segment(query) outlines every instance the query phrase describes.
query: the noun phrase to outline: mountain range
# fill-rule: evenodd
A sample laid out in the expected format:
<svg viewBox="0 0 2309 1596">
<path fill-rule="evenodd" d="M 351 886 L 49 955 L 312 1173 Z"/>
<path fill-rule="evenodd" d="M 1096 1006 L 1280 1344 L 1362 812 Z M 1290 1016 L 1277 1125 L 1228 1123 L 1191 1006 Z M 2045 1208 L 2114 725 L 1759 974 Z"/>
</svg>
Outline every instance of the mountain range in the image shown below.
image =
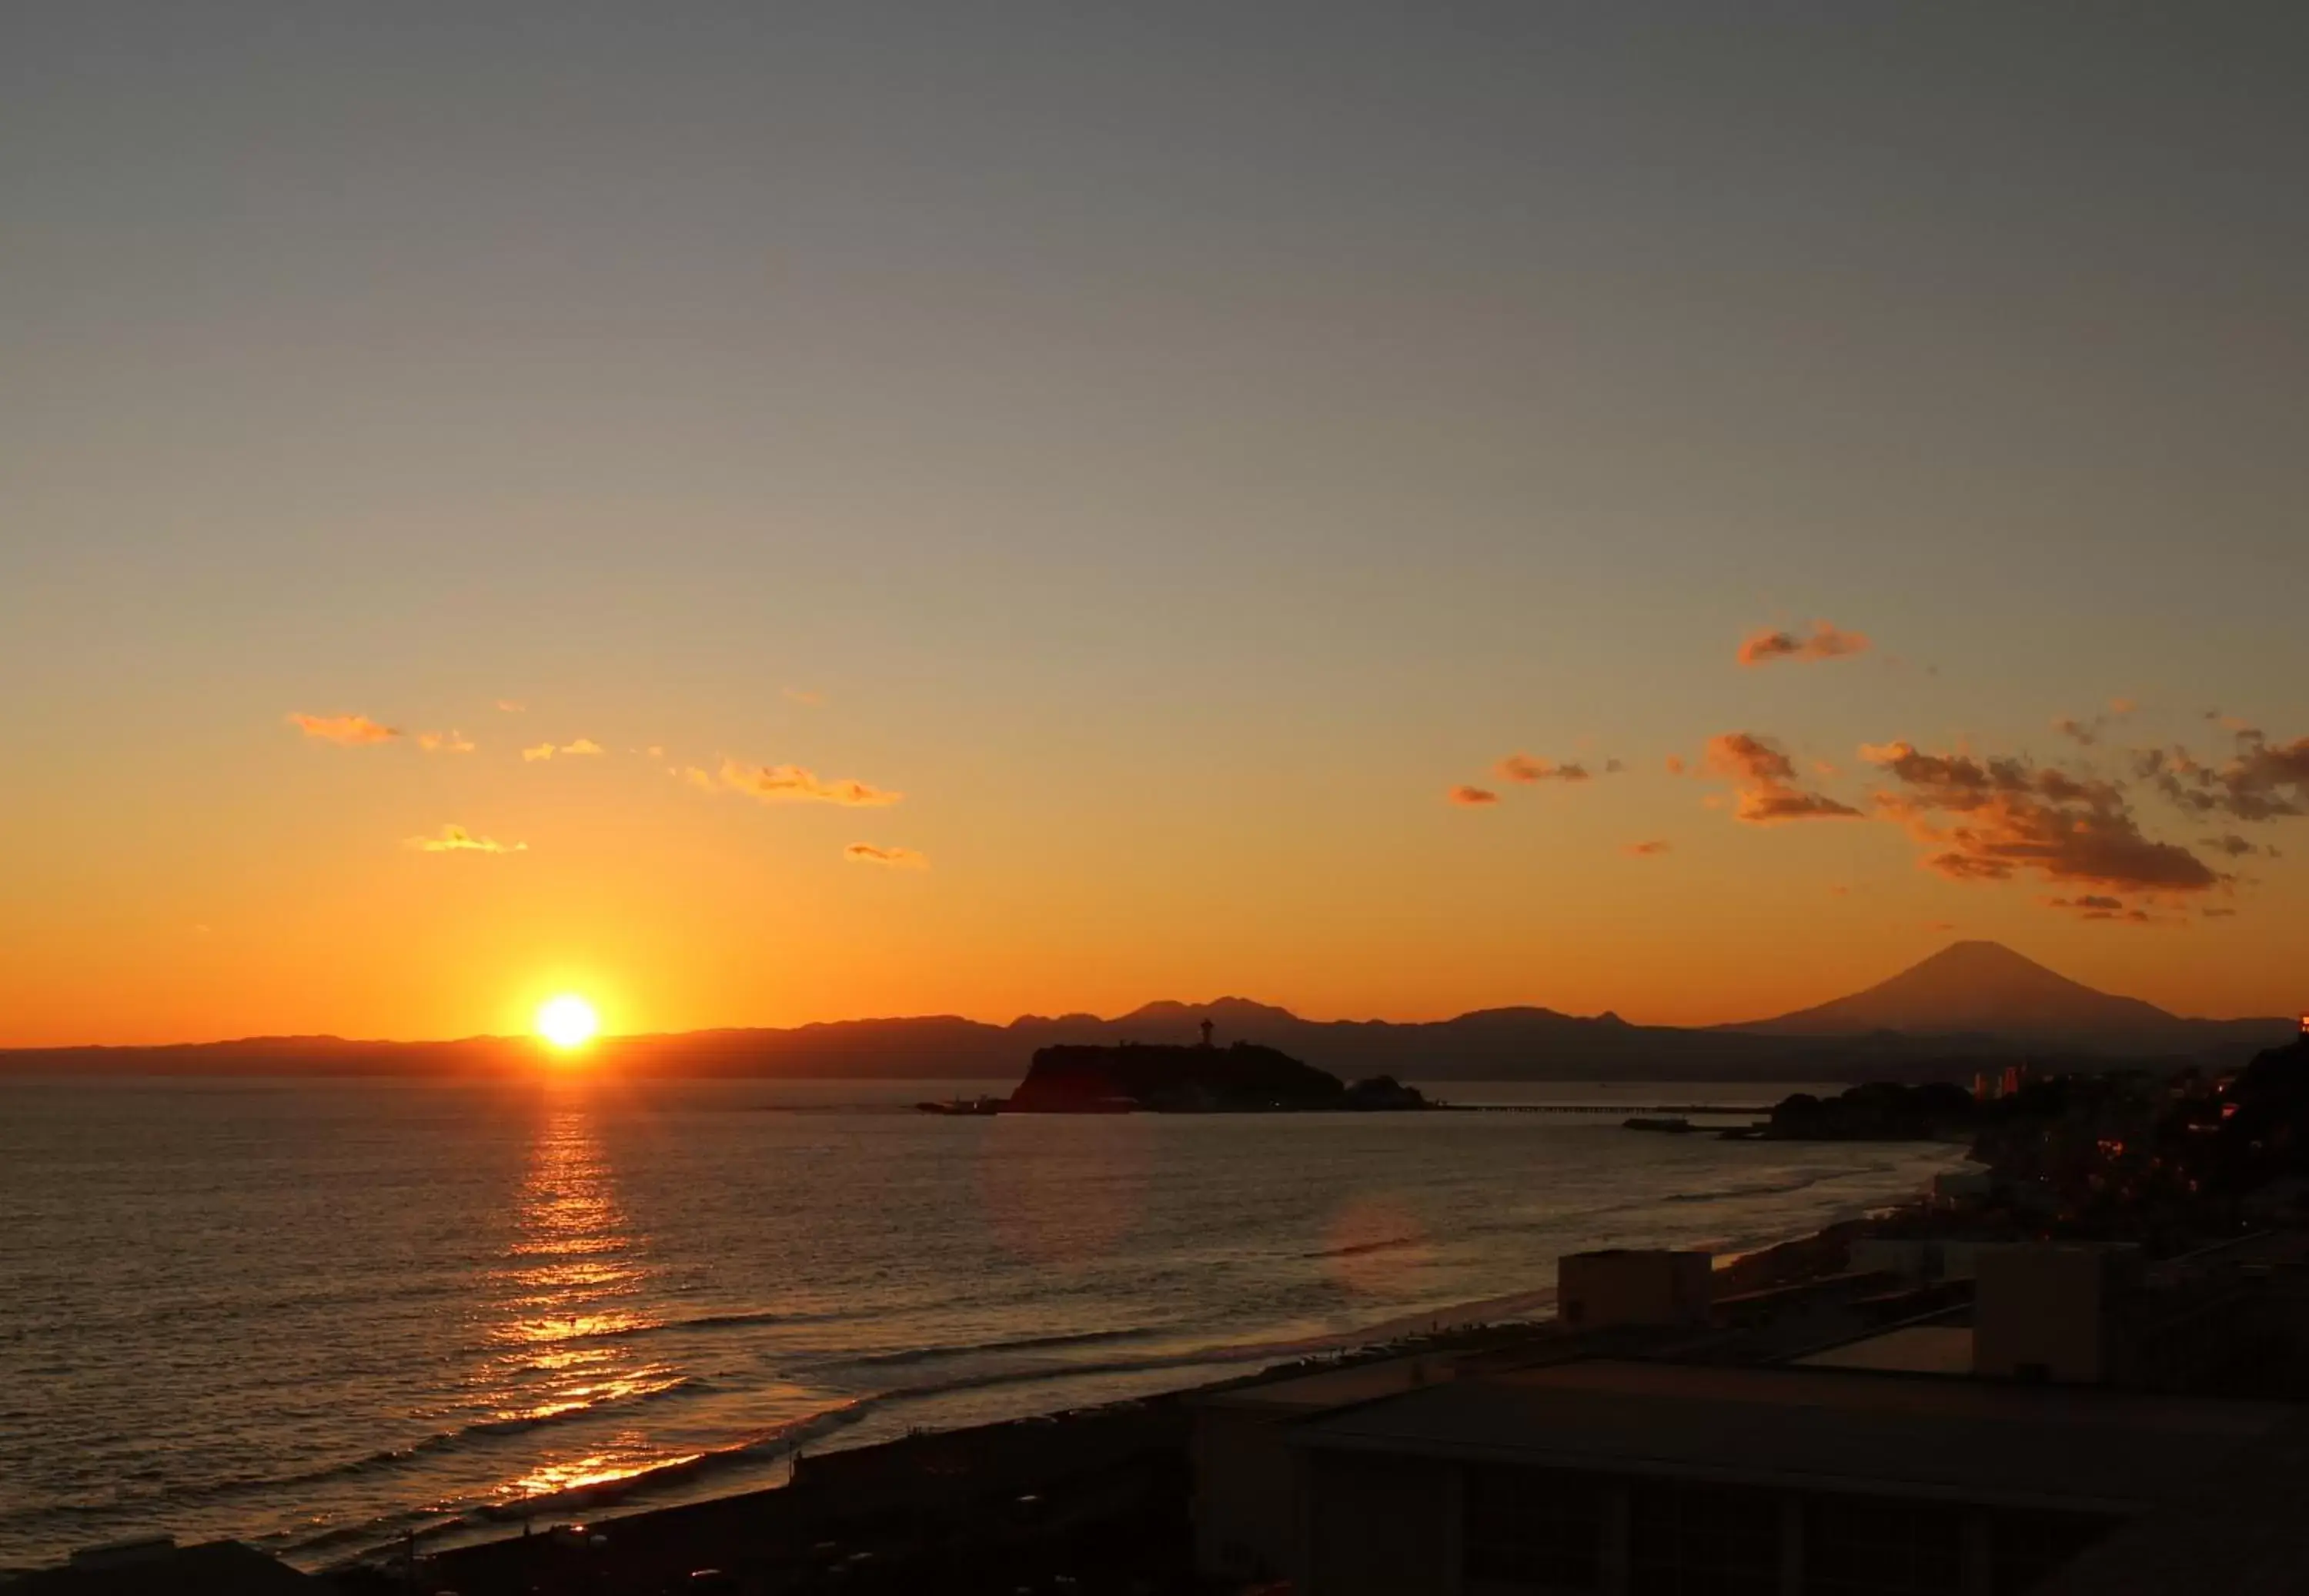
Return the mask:
<svg viewBox="0 0 2309 1596">
<path fill-rule="evenodd" d="M 1828 1003 L 1766 1020 L 1707 1029 L 1631 1025 L 1612 1013 L 1584 1018 L 1535 1006 L 1485 1009 L 1440 1022 L 1310 1021 L 1278 1007 L 1232 996 L 1200 1005 L 1159 1000 L 1111 1019 L 1086 1014 L 1023 1017 L 1002 1026 L 952 1016 L 852 1020 L 783 1029 L 739 1029 L 603 1039 L 594 1045 L 600 1064 L 626 1074 L 655 1076 L 1006 1080 L 1017 1078 L 1036 1048 L 1061 1044 L 1191 1041 L 1206 1018 L 1221 1039 L 1258 1041 L 1347 1078 L 1385 1074 L 1414 1081 L 1601 1080 L 1767 1081 L 1944 1078 L 2018 1057 L 2072 1064 L 2133 1058 L 2230 1064 L 2294 1036 L 2290 1019 L 2195 1020 L 2081 985 L 1993 942 L 1959 942 L 1877 985 Z M 437 1042 L 356 1041 L 331 1037 L 277 1037 L 180 1046 L 0 1050 L 0 1074 L 457 1076 L 531 1069 L 536 1047 L 529 1039 L 487 1037 Z"/>
</svg>

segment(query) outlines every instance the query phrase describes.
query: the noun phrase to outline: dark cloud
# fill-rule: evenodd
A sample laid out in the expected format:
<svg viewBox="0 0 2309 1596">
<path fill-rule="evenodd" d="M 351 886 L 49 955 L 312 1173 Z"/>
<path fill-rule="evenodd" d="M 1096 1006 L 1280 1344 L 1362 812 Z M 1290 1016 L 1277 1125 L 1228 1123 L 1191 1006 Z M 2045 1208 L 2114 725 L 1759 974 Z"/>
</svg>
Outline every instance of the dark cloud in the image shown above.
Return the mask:
<svg viewBox="0 0 2309 1596">
<path fill-rule="evenodd" d="M 1621 851 L 1632 858 L 1653 858 L 1666 854 L 1672 850 L 1672 844 L 1666 840 L 1651 840 L 1625 844 Z"/>
<path fill-rule="evenodd" d="M 1867 651 L 1871 645 L 1869 638 L 1861 633 L 1843 630 L 1824 620 L 1815 621 L 1810 634 L 1802 636 L 1787 631 L 1764 630 L 1754 633 L 1744 641 L 1737 652 L 1738 662 L 1744 666 L 1757 666 L 1780 660 L 1824 660 L 1848 656 Z"/>
<path fill-rule="evenodd" d="M 1769 740 L 1744 731 L 1722 734 L 1709 739 L 1705 760 L 1711 773 L 1734 781 L 1737 796 L 1736 818 L 1751 824 L 1773 824 L 1806 819 L 1859 817 L 1859 810 L 1799 784 L 1791 758 Z"/>
<path fill-rule="evenodd" d="M 928 869 L 929 862 L 924 855 L 912 849 L 895 846 L 883 846 L 854 841 L 844 848 L 843 856 L 849 862 L 905 869 Z"/>
<path fill-rule="evenodd" d="M 1496 776 L 1503 780 L 1526 784 L 1552 780 L 1568 783 L 1584 782 L 1592 779 L 1591 774 L 1583 765 L 1576 763 L 1559 764 L 1519 752 L 1502 758 L 1494 768 Z"/>
<path fill-rule="evenodd" d="M 1450 789 L 1447 796 L 1451 804 L 1466 807 L 1479 807 L 1497 804 L 1500 800 L 1496 792 L 1470 785 L 1462 784 Z"/>
<path fill-rule="evenodd" d="M 1900 790 L 1876 794 L 1879 812 L 1907 825 L 1914 836 L 1937 849 L 1924 864 L 1950 879 L 2002 881 L 2028 870 L 2056 883 L 2135 892 L 2198 892 L 2218 884 L 2216 874 L 2186 848 L 2144 835 L 2117 784 L 2010 758 L 1925 753 L 1903 741 L 1863 748 L 1862 755 L 1900 784 Z"/>
<path fill-rule="evenodd" d="M 2137 757 L 2135 771 L 2176 805 L 2198 815 L 2222 815 L 2243 822 L 2258 823 L 2309 814 L 2309 737 L 2276 745 L 2258 728 L 2207 712 L 2233 731 L 2235 750 L 2230 759 L 2217 765 L 2199 762 L 2184 747 L 2149 750 Z"/>
</svg>

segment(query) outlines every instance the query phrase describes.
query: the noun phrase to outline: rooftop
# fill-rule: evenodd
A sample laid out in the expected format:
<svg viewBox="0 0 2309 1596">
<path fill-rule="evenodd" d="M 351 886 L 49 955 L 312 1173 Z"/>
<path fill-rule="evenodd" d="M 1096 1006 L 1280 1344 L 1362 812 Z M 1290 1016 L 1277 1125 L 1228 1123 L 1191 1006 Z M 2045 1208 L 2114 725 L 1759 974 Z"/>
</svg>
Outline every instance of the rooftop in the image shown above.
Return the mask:
<svg viewBox="0 0 2309 1596">
<path fill-rule="evenodd" d="M 1803 1367 L 1969 1377 L 1974 1368 L 1975 1333 L 1969 1324 L 1922 1324 L 1901 1327 L 1839 1345 L 1794 1360 Z"/>
<path fill-rule="evenodd" d="M 2132 1511 L 2169 1500 L 2276 1425 L 2287 1410 L 2279 1405 L 1803 1367 L 1719 1367 L 1589 1360 L 1433 1385 L 1307 1423 L 1293 1434 L 1306 1447 L 1372 1451 L 1826 1490 L 1843 1489 L 2088 1511 Z"/>
</svg>

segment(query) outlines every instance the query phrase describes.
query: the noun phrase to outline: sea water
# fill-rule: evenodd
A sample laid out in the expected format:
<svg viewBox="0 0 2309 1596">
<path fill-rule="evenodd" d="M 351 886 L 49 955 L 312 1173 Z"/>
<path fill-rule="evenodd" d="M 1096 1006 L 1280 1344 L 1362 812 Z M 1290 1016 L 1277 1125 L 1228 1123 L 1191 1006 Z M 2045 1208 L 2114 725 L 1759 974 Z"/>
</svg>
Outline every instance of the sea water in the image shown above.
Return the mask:
<svg viewBox="0 0 2309 1596">
<path fill-rule="evenodd" d="M 1734 1143 L 1622 1131 L 1615 1116 L 1526 1113 L 945 1118 L 912 1112 L 913 1099 L 1001 1089 L 1001 1083 L 662 1083 L 639 1086 L 576 1077 L 511 1085 L 365 1082 L 0 1082 L 0 1567 L 41 1565 L 80 1546 L 136 1533 L 241 1537 L 315 1566 L 418 1532 L 454 1539 L 776 1482 L 798 1445 L 817 1449 L 1140 1395 L 1455 1318 L 1543 1315 L 1561 1253 L 1606 1245 L 1752 1248 L 1909 1195 L 1959 1153 L 1937 1145 Z M 1584 1095 L 1641 1107 L 1708 1098 L 1766 1102 L 1781 1089 L 1621 1085 Z M 1492 1101 L 1578 1101 L 1579 1088 L 1442 1086 L 1444 1095 Z"/>
</svg>

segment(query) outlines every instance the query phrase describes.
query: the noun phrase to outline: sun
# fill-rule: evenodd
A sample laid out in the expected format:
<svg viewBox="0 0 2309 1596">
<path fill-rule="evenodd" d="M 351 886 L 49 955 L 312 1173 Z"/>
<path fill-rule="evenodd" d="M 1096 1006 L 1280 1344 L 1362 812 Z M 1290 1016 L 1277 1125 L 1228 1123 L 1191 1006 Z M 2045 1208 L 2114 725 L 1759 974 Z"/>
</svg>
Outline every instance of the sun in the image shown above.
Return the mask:
<svg viewBox="0 0 2309 1596">
<path fill-rule="evenodd" d="M 537 1033 L 557 1049 L 572 1050 L 581 1047 L 595 1035 L 599 1028 L 599 1017 L 592 1005 L 581 996 L 566 993 L 546 1001 L 537 1011 L 534 1022 Z"/>
</svg>

